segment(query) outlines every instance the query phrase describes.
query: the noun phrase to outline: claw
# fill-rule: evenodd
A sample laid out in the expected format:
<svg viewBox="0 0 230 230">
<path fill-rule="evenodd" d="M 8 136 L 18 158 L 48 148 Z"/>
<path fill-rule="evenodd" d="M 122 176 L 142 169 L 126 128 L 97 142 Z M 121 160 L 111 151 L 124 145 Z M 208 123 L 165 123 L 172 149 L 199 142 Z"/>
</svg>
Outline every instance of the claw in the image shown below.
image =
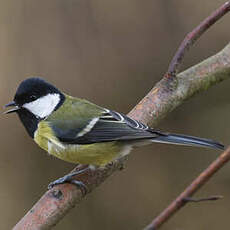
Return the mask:
<svg viewBox="0 0 230 230">
<path fill-rule="evenodd" d="M 53 188 L 54 186 L 65 183 L 70 183 L 76 185 L 82 192 L 84 196 L 88 191 L 88 189 L 86 185 L 81 181 L 76 180 L 72 179 L 72 177 L 83 173 L 87 170 L 88 170 L 88 168 L 84 168 L 84 169 L 70 173 L 52 182 L 48 185 L 48 188 L 49 190 Z"/>
<path fill-rule="evenodd" d="M 76 185 L 81 191 L 83 195 L 86 195 L 89 190 L 87 186 L 81 181 L 75 180 L 71 180 L 70 183 Z"/>
</svg>

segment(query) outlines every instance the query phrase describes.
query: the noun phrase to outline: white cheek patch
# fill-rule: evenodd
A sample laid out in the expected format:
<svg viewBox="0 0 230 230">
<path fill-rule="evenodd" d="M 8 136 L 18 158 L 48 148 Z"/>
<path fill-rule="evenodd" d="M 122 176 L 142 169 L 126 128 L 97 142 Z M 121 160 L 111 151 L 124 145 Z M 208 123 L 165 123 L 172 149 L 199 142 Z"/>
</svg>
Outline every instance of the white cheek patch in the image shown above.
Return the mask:
<svg viewBox="0 0 230 230">
<path fill-rule="evenodd" d="M 58 94 L 49 94 L 47 95 L 42 97 L 34 101 L 27 103 L 25 103 L 22 107 L 26 108 L 28 110 L 32 113 L 37 117 L 42 118 L 44 118 L 50 115 L 54 110 L 60 101 L 60 95 Z"/>
</svg>

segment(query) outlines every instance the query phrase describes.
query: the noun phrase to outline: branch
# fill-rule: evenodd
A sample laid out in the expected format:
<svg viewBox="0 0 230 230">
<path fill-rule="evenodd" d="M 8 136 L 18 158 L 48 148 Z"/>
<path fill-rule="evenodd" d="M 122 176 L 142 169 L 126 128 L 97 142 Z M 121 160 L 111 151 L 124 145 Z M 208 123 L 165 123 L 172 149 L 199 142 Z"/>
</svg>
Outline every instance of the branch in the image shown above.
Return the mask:
<svg viewBox="0 0 230 230">
<path fill-rule="evenodd" d="M 190 197 L 208 181 L 212 176 L 230 160 L 230 147 L 228 147 L 228 149 L 221 154 L 214 162 L 209 165 L 207 169 L 202 172 L 182 193 L 159 215 L 153 220 L 151 224 L 147 226 L 144 230 L 155 230 L 157 229 L 164 223 L 176 212 L 181 208 L 188 202 L 187 197 Z M 194 202 L 194 200 L 189 200 Z"/>
<path fill-rule="evenodd" d="M 178 72 L 179 67 L 185 54 L 200 36 L 207 30 L 216 22 L 227 13 L 229 12 L 230 8 L 230 1 L 228 1 L 220 7 L 209 16 L 187 35 L 181 44 L 173 58 L 169 66 L 168 71 L 165 76 L 165 77 L 170 78 L 175 77 Z"/>
<path fill-rule="evenodd" d="M 177 75 L 177 77 L 171 81 L 166 78 L 164 78 L 156 84 L 156 85 L 134 108 L 128 115 L 148 125 L 156 126 L 159 122 L 161 120 L 173 110 L 189 98 L 202 91 L 206 90 L 210 87 L 226 79 L 230 78 L 230 42 L 225 48 L 215 55 L 192 67 Z"/>
<path fill-rule="evenodd" d="M 214 196 L 202 198 L 197 198 L 187 197 L 183 198 L 183 202 L 195 202 L 199 203 L 197 202 L 211 201 L 215 201 L 223 198 L 223 196 L 219 196 L 221 195 L 217 196 Z M 156 218 L 155 219 L 156 221 Z"/>
<path fill-rule="evenodd" d="M 159 82 L 156 85 L 128 115 L 133 118 L 150 125 L 155 125 L 170 112 L 190 97 L 199 92 L 207 89 L 211 86 L 230 77 L 230 44 L 228 44 L 222 51 L 180 74 L 175 78 L 170 81 L 166 78 L 164 78 Z M 57 185 L 52 189 L 46 192 L 36 204 L 32 208 L 17 224 L 13 229 L 15 230 L 24 229 L 32 230 L 33 229 L 48 229 L 57 224 L 60 219 L 72 208 L 76 205 L 80 203 L 84 196 L 81 191 L 76 186 L 69 184 Z M 80 179 L 88 188 L 90 192 L 98 186 L 113 173 L 123 168 L 126 158 L 122 158 L 112 164 L 108 165 L 103 169 L 98 169 L 94 171 L 90 171 L 77 177 L 79 181 Z"/>
</svg>

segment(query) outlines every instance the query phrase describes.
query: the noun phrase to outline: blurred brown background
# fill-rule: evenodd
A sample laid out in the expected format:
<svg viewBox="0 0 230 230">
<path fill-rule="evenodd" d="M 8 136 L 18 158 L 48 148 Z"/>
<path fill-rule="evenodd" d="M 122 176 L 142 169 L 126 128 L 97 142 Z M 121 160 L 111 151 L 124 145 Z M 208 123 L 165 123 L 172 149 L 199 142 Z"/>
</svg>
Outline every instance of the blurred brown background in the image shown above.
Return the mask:
<svg viewBox="0 0 230 230">
<path fill-rule="evenodd" d="M 135 0 L 131 1 L 125 0 L 65 0 L 47 1 L 23 0 L 19 1 L 7 0 L 0 0 L 0 104 L 3 105 L 11 100 L 19 83 L 28 76 L 37 75 L 44 77 L 68 94 L 85 98 L 109 108 L 126 113 L 143 97 L 162 76 L 166 70 L 170 60 L 179 44 L 187 33 L 211 12 L 224 2 L 224 0 L 185 1 L 181 0 L 167 1 L 157 0 L 147 1 Z M 136 230 L 141 229 L 184 189 L 187 184 L 220 153 L 216 151 L 194 148 L 156 144 L 134 151 L 125 170 L 114 175 L 83 201 L 77 209 L 73 209 L 55 228 L 56 230 L 67 229 L 89 230 L 94 229 L 129 229 Z M 0 136 L 1 142 L 0 179 L 1 183 L 0 196 L 0 229 L 10 229 L 32 206 L 46 190 L 48 183 L 63 175 L 73 168 L 72 165 L 50 157 L 31 140 L 15 115 L 2 116 L 0 118 L 1 131 Z M 191 99 L 174 111 L 159 125 L 160 129 L 220 140 L 226 144 L 230 143 L 229 118 L 230 113 L 229 96 L 230 81 L 226 81 Z M 164 230 L 229 229 L 230 201 L 230 165 L 221 170 L 196 196 L 199 197 L 221 194 L 225 198 L 219 201 L 188 205 L 163 227 Z M 229 30 L 230 15 L 227 15 L 204 35 L 186 57 L 184 69 L 199 62 L 223 48 L 230 41 Z"/>
</svg>

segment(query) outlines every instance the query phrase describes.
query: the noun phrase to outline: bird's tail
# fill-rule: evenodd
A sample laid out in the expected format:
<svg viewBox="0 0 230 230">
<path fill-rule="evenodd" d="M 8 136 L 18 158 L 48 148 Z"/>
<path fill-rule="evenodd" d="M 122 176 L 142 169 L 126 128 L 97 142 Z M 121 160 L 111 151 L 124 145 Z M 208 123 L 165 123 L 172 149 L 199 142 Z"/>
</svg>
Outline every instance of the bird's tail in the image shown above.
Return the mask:
<svg viewBox="0 0 230 230">
<path fill-rule="evenodd" d="M 225 148 L 224 145 L 218 142 L 213 140 L 195 137 L 191 136 L 176 134 L 169 134 L 161 133 L 160 135 L 152 139 L 153 142 L 165 143 L 172 144 L 184 145 L 189 146 L 206 147 L 215 149 L 219 149 L 223 150 Z"/>
</svg>

